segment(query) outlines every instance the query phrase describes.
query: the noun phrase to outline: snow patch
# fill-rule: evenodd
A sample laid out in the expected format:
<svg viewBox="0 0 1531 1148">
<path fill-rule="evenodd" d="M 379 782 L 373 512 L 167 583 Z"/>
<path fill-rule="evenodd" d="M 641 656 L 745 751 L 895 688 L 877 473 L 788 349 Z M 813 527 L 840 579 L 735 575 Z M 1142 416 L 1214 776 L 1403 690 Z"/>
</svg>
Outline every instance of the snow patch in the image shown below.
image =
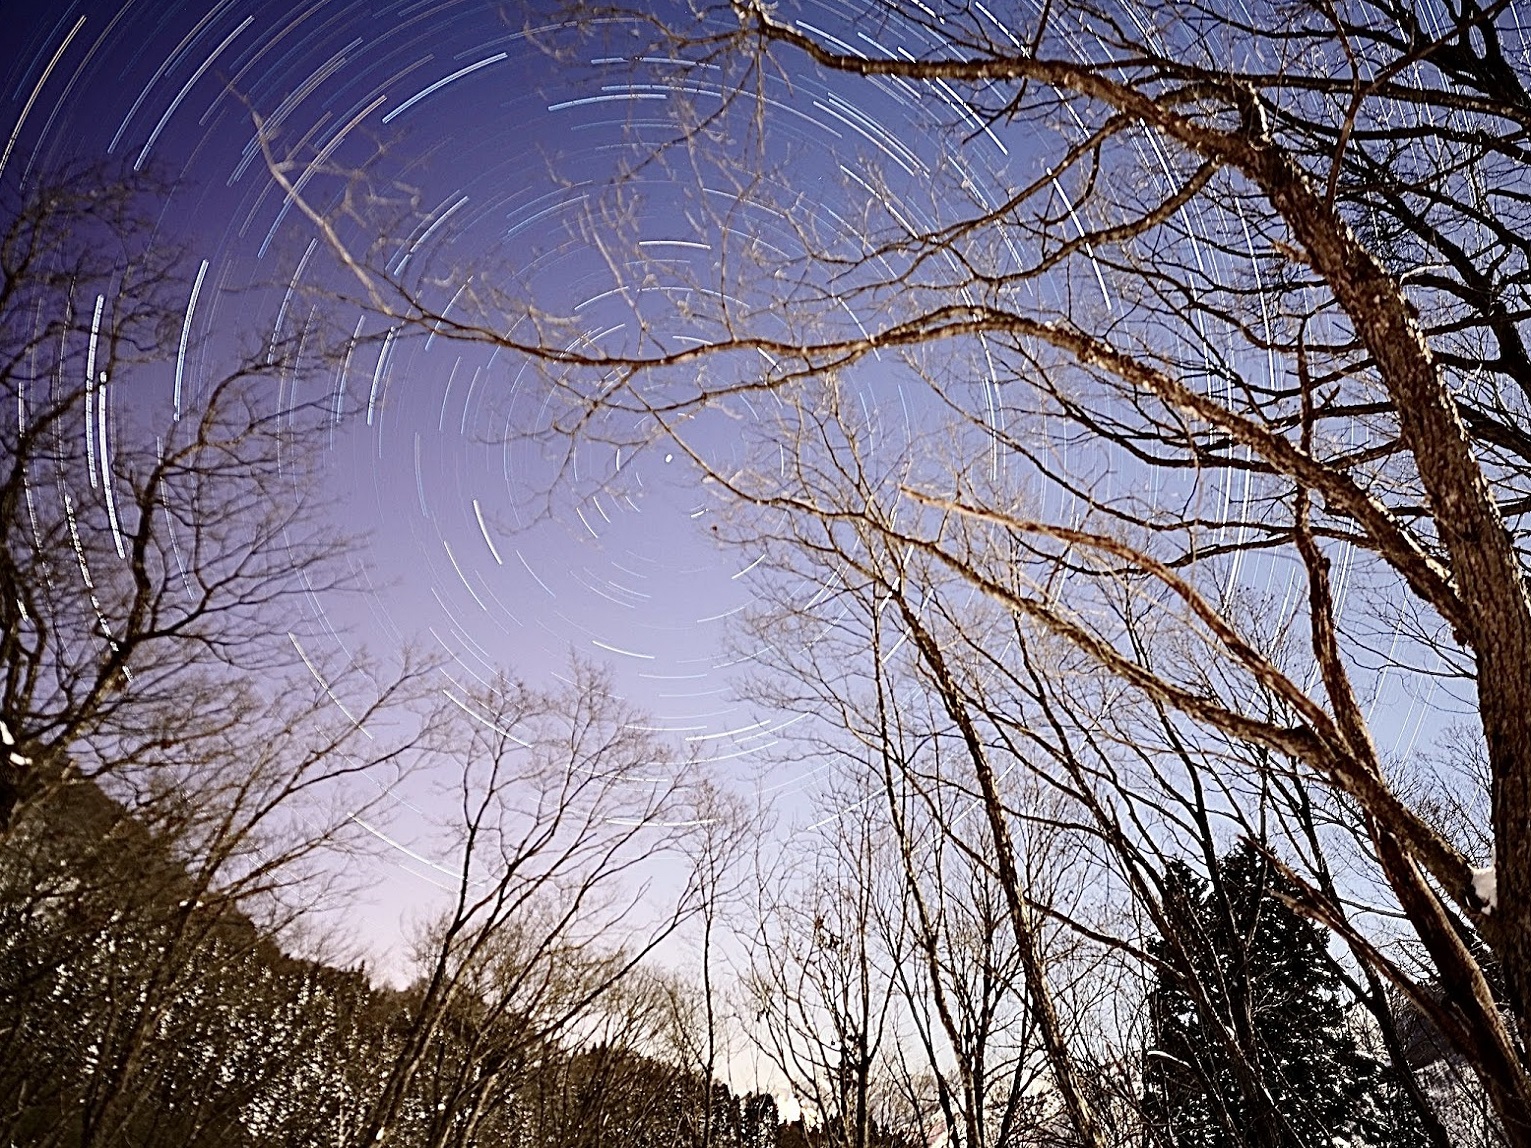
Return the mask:
<svg viewBox="0 0 1531 1148">
<path fill-rule="evenodd" d="M 15 740 L 8 726 L 3 719 L 0 719 L 0 741 L 6 748 L 16 744 Z"/>
<path fill-rule="evenodd" d="M 1472 876 L 1471 888 L 1474 896 L 1484 907 L 1483 911 L 1487 914 L 1492 912 L 1497 906 L 1497 880 L 1495 866 L 1484 868 L 1475 868 L 1471 870 Z"/>
</svg>

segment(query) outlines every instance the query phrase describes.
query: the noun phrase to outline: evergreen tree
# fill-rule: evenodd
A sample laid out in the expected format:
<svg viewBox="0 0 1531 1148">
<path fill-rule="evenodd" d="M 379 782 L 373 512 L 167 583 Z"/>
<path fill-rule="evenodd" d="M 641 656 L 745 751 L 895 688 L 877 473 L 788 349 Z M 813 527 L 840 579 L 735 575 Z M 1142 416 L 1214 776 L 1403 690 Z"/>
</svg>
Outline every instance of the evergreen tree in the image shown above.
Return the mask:
<svg viewBox="0 0 1531 1148">
<path fill-rule="evenodd" d="M 1172 862 L 1164 877 L 1165 931 L 1148 949 L 1164 963 L 1149 999 L 1149 1039 L 1144 1068 L 1144 1107 L 1152 1142 L 1177 1148 L 1298 1148 L 1302 1146 L 1409 1146 L 1427 1144 L 1425 1133 L 1403 1093 L 1396 1068 L 1367 1051 L 1352 1017 L 1342 977 L 1327 954 L 1325 932 L 1278 900 L 1281 880 L 1263 854 L 1243 843 L 1222 858 L 1210 881 L 1180 862 Z"/>
</svg>

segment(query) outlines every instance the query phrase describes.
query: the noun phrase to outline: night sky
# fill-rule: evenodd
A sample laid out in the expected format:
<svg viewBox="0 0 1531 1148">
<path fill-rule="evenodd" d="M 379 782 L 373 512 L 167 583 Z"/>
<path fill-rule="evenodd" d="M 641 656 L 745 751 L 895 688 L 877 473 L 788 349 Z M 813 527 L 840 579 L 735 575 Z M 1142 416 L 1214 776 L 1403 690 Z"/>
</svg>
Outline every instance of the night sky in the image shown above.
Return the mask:
<svg viewBox="0 0 1531 1148">
<path fill-rule="evenodd" d="M 774 118 L 764 139 L 741 123 L 735 154 L 714 167 L 672 144 L 684 122 L 722 107 L 732 81 L 722 65 L 679 65 L 654 51 L 649 32 L 615 23 L 583 36 L 538 9 L 436 0 L 409 3 L 97 0 L 71 4 L 8 0 L 0 8 L 0 178 L 19 183 L 73 160 L 103 160 L 159 172 L 173 184 L 160 221 L 165 238 L 188 247 L 188 359 L 113 388 L 113 404 L 192 404 L 223 353 L 296 323 L 314 288 L 356 289 L 269 176 L 253 124 L 258 114 L 312 204 L 334 211 L 353 172 L 392 200 L 377 215 L 398 225 L 381 260 L 447 306 L 467 266 L 486 271 L 500 292 L 570 319 L 591 347 L 641 350 L 680 345 L 720 275 L 726 220 L 762 263 L 791 264 L 811 242 L 853 251 L 858 211 L 956 162 L 968 178 L 999 183 L 1008 152 L 992 134 L 952 134 L 957 105 L 899 85 L 834 84 L 815 74 L 758 76 Z M 823 769 L 774 761 L 781 728 L 798 716 L 753 706 L 738 690 L 755 652 L 736 624 L 751 604 L 760 553 L 722 543 L 713 523 L 723 505 L 682 450 L 649 427 L 613 425 L 577 444 L 537 435 L 555 414 L 537 369 L 491 347 L 415 337 L 381 341 L 384 325 L 337 305 L 322 321 L 371 337 L 332 379 L 335 402 L 356 412 L 331 438 L 323 472 L 339 526 L 366 533 L 357 568 L 370 589 L 362 601 L 312 599 L 288 620 L 291 635 L 317 663 L 364 648 L 386 655 L 409 641 L 446 658 L 443 688 L 469 688 L 502 672 L 549 686 L 575 656 L 609 665 L 618 689 L 723 783 L 778 803 L 806 793 Z M 687 427 L 688 441 L 724 470 L 742 446 L 753 409 L 747 404 Z M 865 381 L 864 407 L 895 441 L 907 436 L 911 401 L 893 372 Z M 411 894 L 394 884 L 378 904 L 380 930 Z M 825 28 L 846 25 L 850 13 L 832 7 L 803 14 Z M 891 173 L 887 188 L 870 186 L 868 156 Z M 775 285 L 740 303 L 770 312 Z M 417 860 L 400 854 L 397 865 L 428 879 Z M 377 236 L 353 228 L 346 238 L 363 245 Z"/>
<path fill-rule="evenodd" d="M 353 171 L 396 198 L 398 229 L 380 258 L 446 307 L 472 266 L 506 295 L 563 317 L 591 349 L 651 351 L 708 336 L 709 283 L 737 291 L 759 330 L 793 286 L 718 267 L 747 253 L 762 267 L 791 267 L 805 249 L 856 256 L 858 228 L 871 216 L 924 222 L 992 198 L 1034 171 L 1027 140 L 989 129 L 948 90 L 825 76 L 808 67 L 744 77 L 725 62 L 674 62 L 642 27 L 614 22 L 578 33 L 537 8 L 458 1 L 88 0 L 82 3 L 0 2 L 0 178 L 16 182 L 75 158 L 156 168 L 174 181 L 161 227 L 191 252 L 187 326 L 208 348 L 185 365 L 181 386 L 189 404 L 222 346 L 297 322 L 313 287 L 356 288 L 269 177 L 252 122 L 259 115 L 312 203 L 334 211 Z M 647 426 L 606 425 L 577 444 L 540 434 L 556 415 L 546 381 L 533 366 L 486 345 L 416 337 L 382 341 L 383 325 L 339 306 L 325 321 L 371 337 L 331 383 L 354 417 L 331 437 L 324 469 L 339 521 L 369 537 L 357 560 L 371 590 L 362 601 L 311 600 L 290 631 L 318 660 L 362 646 L 385 653 L 409 641 L 448 657 L 443 685 L 467 688 L 502 671 L 542 685 L 578 657 L 610 665 L 618 689 L 723 782 L 786 804 L 799 824 L 814 822 L 815 766 L 772 756 L 792 715 L 757 706 L 739 692 L 755 651 L 736 624 L 752 604 L 760 554 L 711 529 L 726 508 L 683 451 Z M 867 423 L 896 452 L 925 420 L 931 396 L 887 364 L 855 375 Z M 891 17 L 874 25 L 846 6 L 800 4 L 792 18 L 836 43 L 884 53 L 922 51 L 929 33 Z M 685 428 L 688 442 L 721 471 L 748 452 L 752 407 L 744 401 Z M 113 392 L 114 403 L 163 404 L 176 386 L 175 363 Z M 705 156 L 673 144 L 685 124 L 722 108 L 722 147 Z M 732 86 L 748 80 L 765 102 L 725 109 Z M 852 303 L 827 320 L 849 330 L 866 320 Z M 507 333 L 528 338 L 531 319 L 503 310 Z M 978 4 L 971 18 L 997 37 L 1005 33 Z M 966 189 L 967 202 L 939 203 L 938 189 Z M 753 135 L 749 113 L 767 108 L 765 135 Z M 1418 734 L 1416 707 L 1398 737 Z M 389 889 L 385 916 L 408 894 Z"/>
</svg>

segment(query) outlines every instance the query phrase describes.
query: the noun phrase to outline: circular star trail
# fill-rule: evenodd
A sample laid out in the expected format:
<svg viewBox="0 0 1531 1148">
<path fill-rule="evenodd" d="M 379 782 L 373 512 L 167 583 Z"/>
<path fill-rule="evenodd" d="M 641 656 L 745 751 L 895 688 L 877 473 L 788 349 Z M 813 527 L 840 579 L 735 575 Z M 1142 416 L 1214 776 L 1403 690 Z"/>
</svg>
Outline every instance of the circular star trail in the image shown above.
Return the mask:
<svg viewBox="0 0 1531 1148">
<path fill-rule="evenodd" d="M 167 180 L 160 228 L 190 254 L 181 359 L 110 397 L 120 407 L 193 409 L 220 356 L 260 339 L 352 340 L 332 369 L 284 385 L 278 403 L 318 402 L 338 413 L 322 467 L 338 528 L 365 535 L 354 568 L 369 590 L 362 601 L 314 595 L 287 622 L 292 643 L 313 667 L 413 644 L 443 658 L 441 692 L 458 697 L 505 674 L 545 683 L 580 659 L 608 666 L 615 685 L 682 754 L 716 766 L 719 777 L 790 794 L 816 771 L 793 766 L 762 778 L 781 733 L 801 718 L 740 696 L 764 640 L 739 626 L 754 603 L 764 552 L 732 544 L 727 500 L 704 475 L 758 462 L 776 398 L 746 395 L 673 424 L 619 406 L 573 438 L 548 369 L 495 344 L 407 330 L 355 303 L 364 293 L 303 207 L 323 213 L 342 242 L 445 314 L 492 324 L 510 342 L 549 341 L 592 355 L 667 352 L 716 337 L 735 316 L 769 332 L 784 305 L 824 312 L 825 330 L 865 330 L 857 303 L 815 301 L 812 282 L 794 282 L 808 258 L 862 259 L 867 227 L 934 221 L 933 177 L 994 189 L 1010 154 L 957 98 L 896 83 L 854 86 L 814 74 L 753 76 L 670 52 L 639 21 L 580 28 L 534 8 L 510 11 L 472 3 L 202 2 L 162 5 L 130 0 L 28 8 L 4 66 L 1 178 L 22 183 L 71 162 L 105 162 Z M 918 398 L 892 363 L 851 383 L 873 441 L 897 450 L 919 418 Z M 641 402 L 658 404 L 695 386 L 695 377 L 661 376 L 641 384 Z M 883 27 L 878 52 L 926 35 L 913 25 Z M 832 7 L 805 9 L 805 19 L 836 28 L 848 13 Z M 810 610 L 823 600 L 823 586 L 788 587 Z M 773 120 L 762 133 L 751 118 L 763 106 Z"/>
<path fill-rule="evenodd" d="M 650 726 L 729 777 L 756 779 L 797 714 L 756 705 L 738 689 L 769 640 L 739 626 L 757 598 L 764 551 L 739 544 L 715 477 L 764 464 L 780 396 L 743 392 L 670 420 L 653 414 L 698 391 L 701 364 L 636 380 L 584 380 L 583 388 L 622 387 L 624 398 L 569 435 L 571 412 L 556 369 L 510 350 L 531 343 L 591 356 L 669 354 L 741 330 L 790 334 L 807 314 L 822 334 L 863 332 L 898 311 L 888 300 L 907 269 L 869 243 L 878 233 L 922 231 L 994 207 L 1035 173 L 1037 157 L 943 86 L 745 68 L 741 62 L 671 51 L 643 20 L 564 23 L 551 8 L 502 8 L 456 0 L 397 2 L 86 2 L 9 10 L 0 137 L 0 179 L 21 182 L 71 161 L 104 161 L 169 177 L 161 228 L 191 254 L 183 346 L 200 348 L 159 373 L 159 394 L 113 392 L 114 403 L 195 405 L 208 358 L 251 337 L 351 341 L 334 368 L 282 395 L 281 402 L 322 402 L 339 413 L 323 464 L 339 527 L 366 533 L 355 563 L 369 590 L 363 603 L 311 596 L 290 634 L 316 660 L 415 643 L 443 657 L 442 690 L 471 690 L 504 673 L 539 682 L 566 673 L 572 658 L 604 664 Z M 875 450 L 897 458 L 940 406 L 900 363 L 881 361 L 848 377 L 844 396 Z M 793 14 L 799 26 L 844 52 L 914 58 L 937 42 L 916 9 L 870 22 L 843 5 L 803 4 Z M 436 312 L 482 328 L 477 340 L 409 328 L 357 305 L 365 290 L 334 243 L 407 286 Z M 980 364 L 967 407 L 998 426 L 1005 415 Z M 1290 599 L 1293 573 L 1251 563 L 1238 575 Z M 975 30 L 1003 43 L 1005 26 L 974 4 Z M 804 775 L 782 767 L 762 784 L 790 792 Z M 825 599 L 822 585 L 787 587 L 808 610 Z M 1110 490 L 1163 477 L 1099 474 Z M 827 294 L 824 267 L 857 269 Z M 998 472 L 1005 462 L 996 446 L 976 464 Z M 1090 306 L 1113 307 L 1105 278 Z M 1172 501 L 1179 493 L 1155 487 L 1146 502 Z M 304 205 L 334 228 L 322 235 Z"/>
</svg>

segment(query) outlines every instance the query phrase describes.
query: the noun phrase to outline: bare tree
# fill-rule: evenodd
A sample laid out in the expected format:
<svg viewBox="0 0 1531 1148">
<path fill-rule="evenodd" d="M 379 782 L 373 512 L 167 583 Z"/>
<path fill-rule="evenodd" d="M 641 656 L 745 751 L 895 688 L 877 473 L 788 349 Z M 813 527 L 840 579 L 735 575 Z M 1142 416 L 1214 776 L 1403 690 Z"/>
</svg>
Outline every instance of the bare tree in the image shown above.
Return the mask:
<svg viewBox="0 0 1531 1148">
<path fill-rule="evenodd" d="M 786 861 L 760 874 L 756 927 L 745 985 L 757 1044 L 786 1081 L 802 1107 L 836 1148 L 868 1148 L 877 1142 L 875 1104 L 895 1026 L 896 990 L 892 972 L 897 956 L 887 945 L 901 943 L 902 935 L 882 927 L 888 894 L 896 888 L 879 879 L 881 855 L 874 822 L 860 815 L 860 806 L 876 794 L 854 793 L 852 784 L 826 788 L 828 804 L 822 809 L 835 831 L 817 838 L 811 830 L 798 834 Z"/>
<path fill-rule="evenodd" d="M 207 346 L 194 321 L 204 276 L 154 236 L 155 198 L 165 190 L 146 177 L 89 169 L 64 171 L 19 190 L 7 183 L 0 241 L 0 543 L 0 740 L 0 836 L 8 830 L 19 805 L 71 777 L 117 775 L 131 788 L 163 763 L 214 751 L 230 728 L 220 699 L 244 689 L 250 674 L 309 673 L 292 607 L 348 583 L 342 538 L 314 500 L 316 453 L 305 446 L 326 422 L 324 411 L 288 402 L 289 384 L 329 361 L 300 332 L 275 333 L 244 354 L 234 345 Z"/>
<path fill-rule="evenodd" d="M 597 1017 L 604 997 L 694 909 L 689 881 L 659 897 L 653 890 L 666 859 L 679 867 L 682 842 L 695 823 L 690 778 L 657 741 L 641 732 L 599 673 L 580 666 L 567 689 L 547 695 L 508 681 L 480 693 L 448 691 L 434 752 L 443 764 L 457 763 L 456 822 L 447 826 L 453 860 L 451 904 L 421 935 L 408 1028 L 358 1135 L 357 1143 L 382 1143 L 409 1127 L 409 1141 L 434 1146 L 470 1142 L 492 1121 L 504 1131 L 531 1058 L 581 1036 L 580 1025 Z"/>
<path fill-rule="evenodd" d="M 814 581 L 836 587 L 819 608 L 805 611 L 791 593 L 762 605 L 759 627 L 774 636 L 768 676 L 756 686 L 778 706 L 817 715 L 817 727 L 804 732 L 802 757 L 834 771 L 832 841 L 840 841 L 851 824 L 880 847 L 851 865 L 851 850 L 837 845 L 845 880 L 860 880 L 876 891 L 877 958 L 897 1000 L 883 1045 L 900 1087 L 900 1124 L 918 1138 L 942 1129 L 953 1144 L 1005 1144 L 1035 1133 L 1058 1115 L 1042 1099 L 1054 1065 L 1069 1082 L 1077 1076 L 1075 1010 L 1058 1008 L 1058 993 L 1074 992 L 1056 925 L 1045 918 L 1068 901 L 1058 882 L 1076 864 L 1062 815 L 1045 815 L 1030 772 L 987 738 L 975 744 L 969 697 L 955 693 L 949 698 L 966 724 L 955 722 L 899 612 L 922 593 L 910 568 L 885 566 L 860 546 L 838 547 L 835 538 L 798 531 L 779 550 L 799 576 L 821 561 Z M 824 632 L 824 615 L 836 617 L 834 630 Z"/>
<path fill-rule="evenodd" d="M 250 1073 L 247 1093 L 233 1094 L 203 1057 L 220 1041 L 231 1064 L 248 1059 L 249 1000 L 237 978 L 252 968 L 269 973 L 293 926 L 333 894 L 361 840 L 360 819 L 384 812 L 420 729 L 408 708 L 428 667 L 406 653 L 387 664 L 303 647 L 305 597 L 346 587 L 345 541 L 316 499 L 316 438 L 341 413 L 290 401 L 307 372 L 333 364 L 304 331 L 277 332 L 242 350 L 233 331 L 215 346 L 198 335 L 195 310 L 205 275 L 155 236 L 158 201 L 168 189 L 149 176 L 83 167 L 0 190 L 0 406 L 0 883 L 3 887 L 4 1046 L 6 1134 L 27 1142 L 105 1144 L 160 1135 L 210 1143 L 250 1117 L 250 1096 L 280 1072 Z"/>
</svg>

